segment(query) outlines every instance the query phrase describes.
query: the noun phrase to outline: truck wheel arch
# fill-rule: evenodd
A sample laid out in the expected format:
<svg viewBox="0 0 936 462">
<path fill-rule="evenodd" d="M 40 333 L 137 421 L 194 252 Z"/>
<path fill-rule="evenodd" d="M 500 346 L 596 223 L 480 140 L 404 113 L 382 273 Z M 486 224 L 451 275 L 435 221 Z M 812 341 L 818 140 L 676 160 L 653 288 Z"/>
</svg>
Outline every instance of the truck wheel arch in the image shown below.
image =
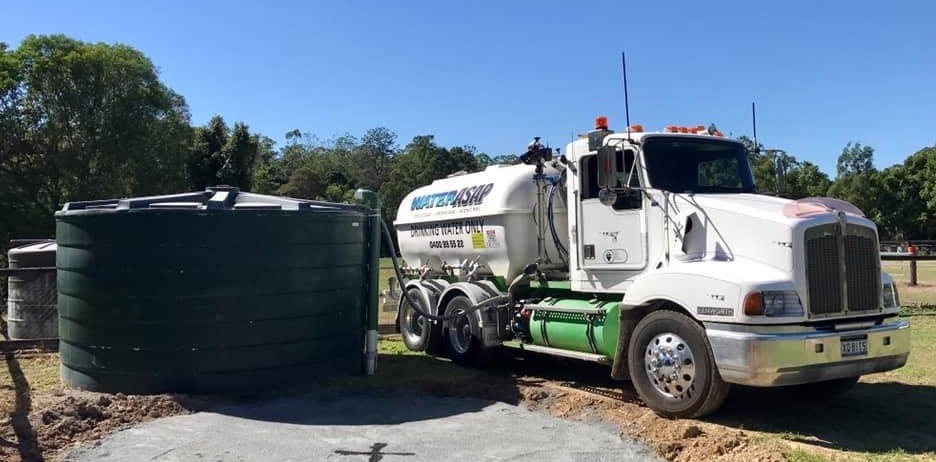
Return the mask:
<svg viewBox="0 0 936 462">
<path fill-rule="evenodd" d="M 445 314 L 445 308 L 451 299 L 459 295 L 467 297 L 473 304 L 477 304 L 489 298 L 504 294 L 495 286 L 494 282 L 482 280 L 473 282 L 458 282 L 448 285 L 438 297 L 437 308 L 438 313 Z M 481 329 L 482 321 L 480 310 L 476 310 L 470 313 L 472 334 L 480 338 L 482 335 Z"/>
<path fill-rule="evenodd" d="M 635 305 L 622 303 L 619 315 L 619 331 L 614 358 L 611 369 L 611 378 L 615 380 L 630 381 L 627 363 L 628 350 L 631 337 L 638 323 L 649 313 L 657 310 L 666 309 L 682 313 L 694 319 L 688 309 L 679 303 L 668 298 L 654 298 Z"/>
<path fill-rule="evenodd" d="M 429 308 L 429 314 L 438 315 L 439 300 L 439 296 L 449 284 L 446 280 L 414 280 L 407 281 L 401 291 L 400 298 L 397 309 L 394 325 L 398 327 L 406 291 L 416 287 L 422 294 L 424 300 Z"/>
</svg>

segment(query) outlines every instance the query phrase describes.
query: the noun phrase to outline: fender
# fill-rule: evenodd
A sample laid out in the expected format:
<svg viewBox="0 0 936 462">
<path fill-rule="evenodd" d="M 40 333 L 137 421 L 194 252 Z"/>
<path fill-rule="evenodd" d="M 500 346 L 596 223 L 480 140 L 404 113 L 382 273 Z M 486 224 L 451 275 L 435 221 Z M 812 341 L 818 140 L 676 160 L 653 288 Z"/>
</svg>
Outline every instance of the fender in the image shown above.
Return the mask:
<svg viewBox="0 0 936 462">
<path fill-rule="evenodd" d="M 401 293 L 395 320 L 396 331 L 399 332 L 399 320 L 405 298 L 406 291 L 415 288 L 419 290 L 419 295 L 430 314 L 434 315 L 438 314 L 440 294 L 449 286 L 449 282 L 441 279 L 422 280 L 412 279 L 406 282 L 404 287 L 401 291 Z"/>
<path fill-rule="evenodd" d="M 739 312 L 745 293 L 755 287 L 774 286 L 778 288 L 793 288 L 789 280 L 789 276 L 777 269 L 753 260 L 735 259 L 729 265 L 725 262 L 710 260 L 687 263 L 678 263 L 644 275 L 637 278 L 624 296 L 622 310 L 644 307 L 656 302 L 669 301 L 686 309 L 688 315 L 700 321 L 730 322 L 735 321 L 742 321 L 743 313 Z M 715 311 L 720 311 L 719 314 L 709 314 Z M 725 310 L 712 310 L 708 308 L 716 308 Z M 745 281 L 740 283 L 734 281 Z"/>
<path fill-rule="evenodd" d="M 612 364 L 611 377 L 616 380 L 628 380 L 627 356 L 630 338 L 638 322 L 649 309 L 663 303 L 670 303 L 682 307 L 691 318 L 698 320 L 710 320 L 713 316 L 702 316 L 698 314 L 699 307 L 713 307 L 733 309 L 736 316 L 741 314 L 736 309 L 742 296 L 741 287 L 731 281 L 733 276 L 724 274 L 723 269 L 728 268 L 722 262 L 712 261 L 702 261 L 693 263 L 675 264 L 639 277 L 628 289 L 622 300 L 619 319 L 620 327 L 614 360 Z M 738 266 L 743 266 L 742 270 L 747 272 L 751 269 L 749 264 L 740 264 L 735 263 L 729 267 L 736 271 Z"/>
<path fill-rule="evenodd" d="M 443 307 L 447 305 L 448 301 L 455 296 L 462 295 L 468 297 L 472 304 L 478 304 L 490 298 L 505 295 L 491 281 L 481 280 L 472 282 L 457 282 L 452 284 L 445 288 L 438 300 L 438 306 Z M 481 330 L 482 322 L 481 314 L 480 310 L 475 310 L 469 314 L 469 316 L 472 334 L 483 339 Z"/>
</svg>

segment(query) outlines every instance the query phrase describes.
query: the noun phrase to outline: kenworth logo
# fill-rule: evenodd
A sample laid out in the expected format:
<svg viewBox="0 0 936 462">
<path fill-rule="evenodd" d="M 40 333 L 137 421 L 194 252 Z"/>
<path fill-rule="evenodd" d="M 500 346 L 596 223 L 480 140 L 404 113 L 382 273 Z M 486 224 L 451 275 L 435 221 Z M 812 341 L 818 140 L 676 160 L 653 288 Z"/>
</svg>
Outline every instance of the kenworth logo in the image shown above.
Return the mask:
<svg viewBox="0 0 936 462">
<path fill-rule="evenodd" d="M 490 183 L 485 185 L 477 185 L 464 188 L 463 189 L 431 194 L 415 197 L 412 201 L 411 206 L 411 210 L 418 210 L 426 208 L 443 207 L 463 207 L 475 205 L 480 205 L 493 188 L 494 184 Z"/>
</svg>

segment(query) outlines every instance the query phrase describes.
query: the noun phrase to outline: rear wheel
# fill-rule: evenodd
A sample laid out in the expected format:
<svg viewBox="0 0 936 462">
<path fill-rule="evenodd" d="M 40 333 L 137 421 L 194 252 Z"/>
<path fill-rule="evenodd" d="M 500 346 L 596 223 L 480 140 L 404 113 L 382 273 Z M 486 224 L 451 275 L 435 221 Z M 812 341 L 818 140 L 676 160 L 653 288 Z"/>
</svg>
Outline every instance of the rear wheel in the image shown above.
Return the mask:
<svg viewBox="0 0 936 462">
<path fill-rule="evenodd" d="M 475 313 L 469 313 L 464 316 L 459 316 L 446 322 L 447 356 L 454 362 L 461 365 L 476 367 L 484 365 L 490 353 L 484 346 L 482 341 L 473 332 L 477 332 L 476 319 Z M 459 295 L 452 298 L 445 309 L 445 314 L 467 313 L 473 304 L 467 297 Z"/>
<path fill-rule="evenodd" d="M 401 305 L 401 312 L 399 318 L 399 327 L 404 345 L 411 351 L 426 351 L 431 354 L 437 353 L 442 335 L 441 329 L 434 326 L 432 321 L 416 311 L 410 301 L 412 299 L 418 302 L 420 311 L 428 313 L 429 309 L 426 305 L 421 292 L 418 288 L 410 288 L 408 292 L 409 296 L 403 299 Z"/>
<path fill-rule="evenodd" d="M 684 314 L 669 310 L 651 312 L 638 323 L 631 338 L 628 350 L 628 369 L 636 390 L 646 405 L 662 416 L 672 418 L 684 418 L 699 417 L 715 411 L 725 400 L 729 387 L 721 378 L 716 368 L 709 344 L 700 325 Z"/>
</svg>

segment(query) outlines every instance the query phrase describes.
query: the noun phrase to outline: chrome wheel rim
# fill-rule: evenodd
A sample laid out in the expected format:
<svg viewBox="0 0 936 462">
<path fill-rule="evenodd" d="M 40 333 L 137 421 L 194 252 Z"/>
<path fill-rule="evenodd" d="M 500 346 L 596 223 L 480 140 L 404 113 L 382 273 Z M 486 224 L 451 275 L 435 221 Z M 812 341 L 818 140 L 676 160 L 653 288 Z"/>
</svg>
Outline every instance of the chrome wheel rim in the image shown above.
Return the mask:
<svg viewBox="0 0 936 462">
<path fill-rule="evenodd" d="M 469 351 L 471 344 L 471 327 L 467 316 L 460 316 L 453 320 L 449 332 L 450 343 L 454 351 L 459 354 L 464 354 Z M 456 313 L 463 311 L 457 309 Z"/>
<path fill-rule="evenodd" d="M 694 386 L 696 375 L 695 358 L 687 342 L 679 336 L 673 333 L 661 333 L 652 338 L 646 348 L 645 355 L 646 374 L 651 384 L 655 390 L 668 400 L 679 401 L 691 398 L 695 391 Z"/>
<path fill-rule="evenodd" d="M 426 318 L 416 312 L 411 303 L 407 299 L 406 304 L 407 308 L 404 313 L 404 322 L 405 330 L 404 335 L 406 335 L 408 340 L 414 343 L 419 341 L 424 334 L 426 327 Z"/>
</svg>

